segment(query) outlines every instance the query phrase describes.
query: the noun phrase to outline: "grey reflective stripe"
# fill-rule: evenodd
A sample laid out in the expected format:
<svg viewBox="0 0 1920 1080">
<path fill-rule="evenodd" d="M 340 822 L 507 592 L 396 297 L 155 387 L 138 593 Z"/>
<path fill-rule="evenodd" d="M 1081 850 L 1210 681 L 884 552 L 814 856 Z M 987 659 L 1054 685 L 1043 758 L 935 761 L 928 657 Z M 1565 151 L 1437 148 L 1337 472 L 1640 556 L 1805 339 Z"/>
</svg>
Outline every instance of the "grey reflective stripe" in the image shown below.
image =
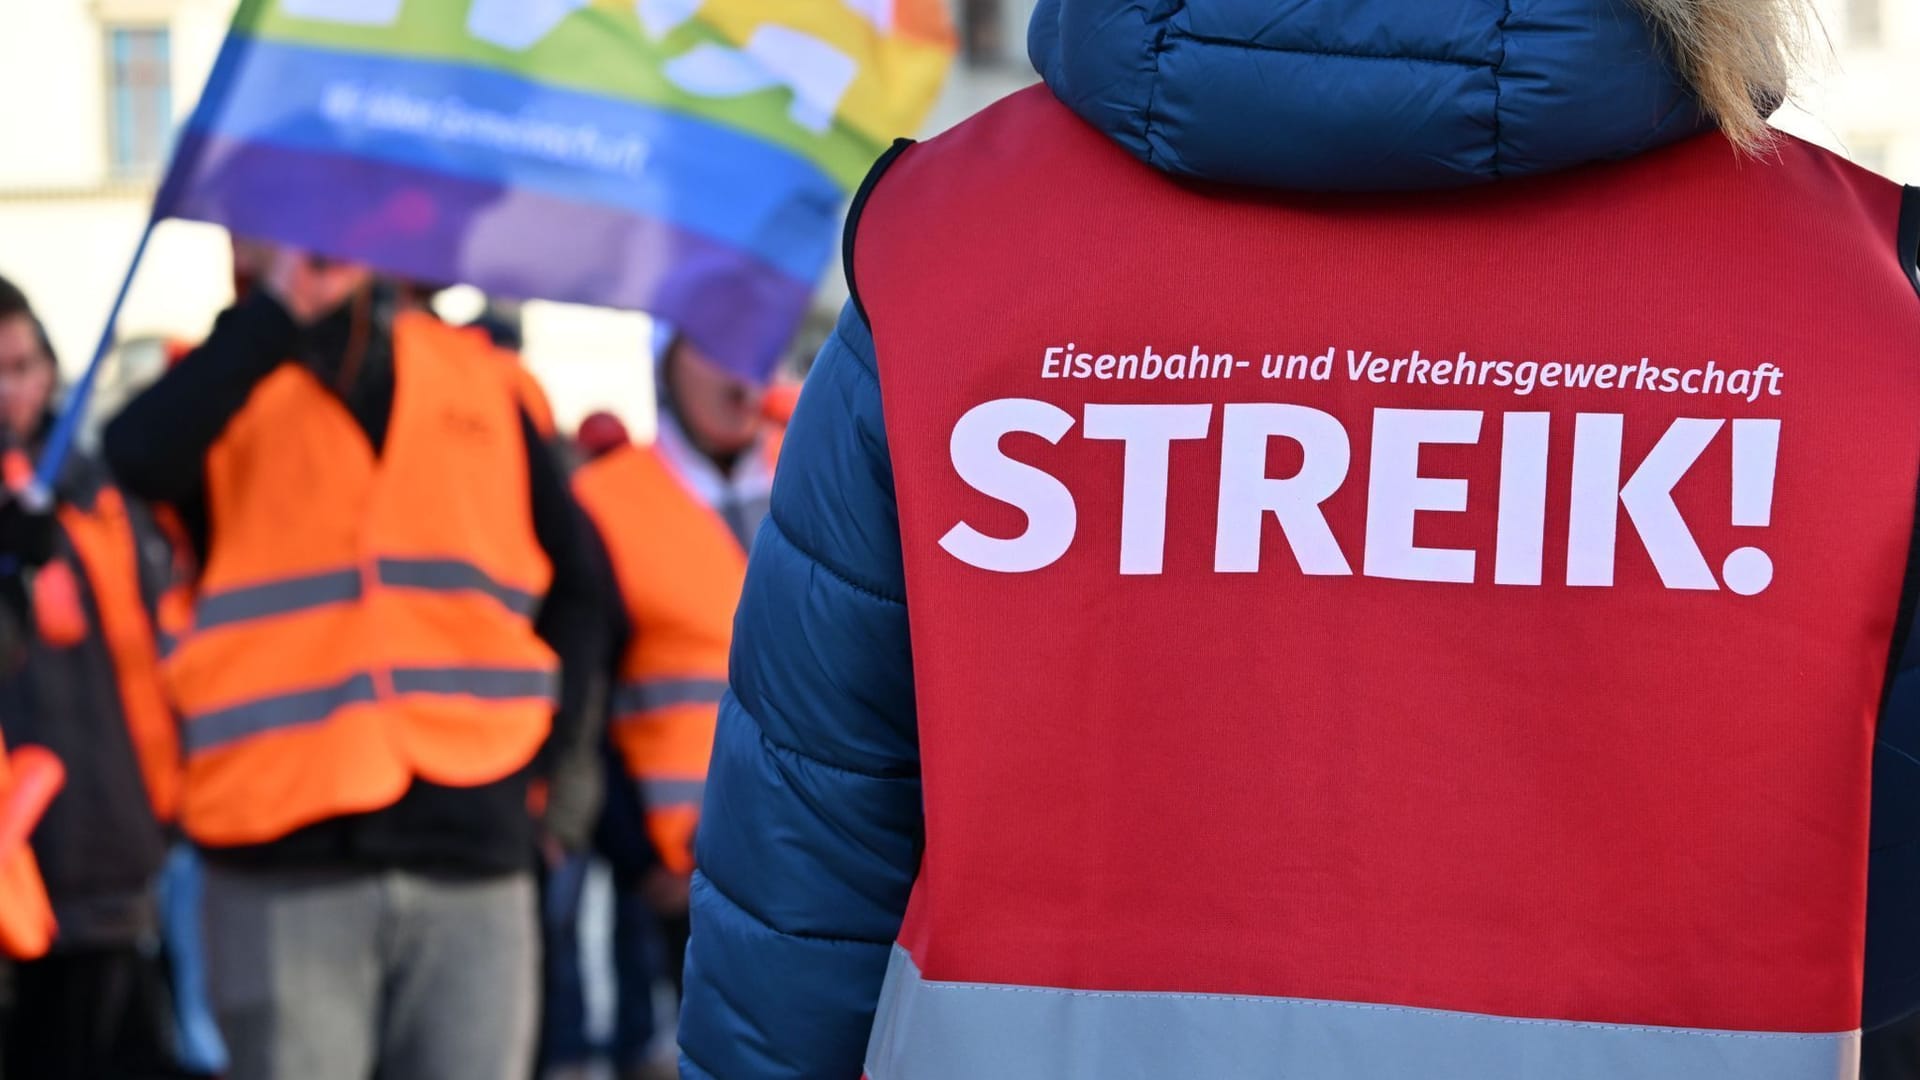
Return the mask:
<svg viewBox="0 0 1920 1080">
<path fill-rule="evenodd" d="M 315 607 L 357 600 L 361 594 L 361 580 L 358 570 L 346 569 L 246 586 L 203 595 L 194 608 L 195 630 L 204 631 L 236 623 L 294 613 Z"/>
<path fill-rule="evenodd" d="M 687 806 L 699 806 L 703 800 L 705 784 L 702 780 L 652 779 L 641 779 L 642 795 L 646 809 L 653 810 Z"/>
<path fill-rule="evenodd" d="M 188 753 L 211 750 L 244 738 L 276 730 L 322 721 L 344 706 L 378 700 L 374 678 L 363 672 L 335 685 L 262 698 L 187 718 L 183 739 Z M 396 669 L 391 676 L 395 692 L 443 695 L 464 695 L 489 700 L 537 699 L 549 702 L 557 697 L 558 676 L 550 671 L 470 667 Z"/>
<path fill-rule="evenodd" d="M 614 694 L 615 716 L 629 716 L 680 705 L 718 705 L 727 689 L 727 680 L 715 678 L 656 678 L 623 683 Z"/>
<path fill-rule="evenodd" d="M 473 591 L 491 596 L 516 614 L 530 617 L 538 606 L 539 598 L 530 593 L 498 582 L 479 567 L 464 561 L 448 559 L 411 559 L 383 558 L 378 561 L 378 572 L 381 583 L 388 586 L 443 592 Z"/>
<path fill-rule="evenodd" d="M 395 693 L 406 694 L 460 695 L 490 700 L 536 699 L 551 700 L 557 697 L 559 681 L 557 674 L 551 671 L 481 667 L 424 667 L 396 669 L 391 674 Z"/>
<path fill-rule="evenodd" d="M 188 753 L 208 751 L 245 738 L 276 730 L 320 722 L 347 705 L 374 701 L 376 697 L 373 679 L 365 674 L 358 674 L 336 685 L 262 698 L 188 718 L 184 726 L 183 742 Z"/>
<path fill-rule="evenodd" d="M 1852 1080 L 1858 1072 L 1858 1034 L 1776 1034 L 1523 1019 L 1402 1007 L 1280 998 L 1176 993 L 1126 993 L 925 981 L 906 952 L 896 947 L 870 1039 L 866 1070 L 870 1080 L 1058 1080 L 1069 1077 L 1126 1080 L 1202 1077 L 1212 1080 L 1785 1080 Z"/>
</svg>

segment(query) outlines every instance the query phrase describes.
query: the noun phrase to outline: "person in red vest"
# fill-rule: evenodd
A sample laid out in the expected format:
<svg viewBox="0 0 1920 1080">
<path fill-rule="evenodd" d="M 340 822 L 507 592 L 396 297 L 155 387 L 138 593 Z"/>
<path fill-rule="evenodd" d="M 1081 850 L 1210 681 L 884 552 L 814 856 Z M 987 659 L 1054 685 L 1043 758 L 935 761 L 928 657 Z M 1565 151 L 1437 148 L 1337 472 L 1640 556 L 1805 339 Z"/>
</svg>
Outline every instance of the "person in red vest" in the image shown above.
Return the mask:
<svg viewBox="0 0 1920 1080">
<path fill-rule="evenodd" d="M 612 631 L 609 739 L 617 765 L 599 832 L 600 848 L 615 868 L 619 894 L 615 931 L 622 1005 L 616 1024 L 614 1055 L 624 1077 L 658 1075 L 646 1057 L 653 1030 L 650 985 L 657 970 L 679 984 L 688 929 L 688 898 L 693 852 L 720 698 L 725 690 L 732 621 L 751 546 L 765 515 L 785 423 L 767 404 L 788 394 L 720 367 L 688 338 L 676 337 L 660 351 L 656 369 L 657 427 L 651 444 L 633 445 L 619 421 L 605 414 L 587 417 L 578 436 L 587 460 L 574 475 L 574 491 L 596 526 L 595 534 L 624 603 Z"/>
<path fill-rule="evenodd" d="M 1920 1007 L 1916 906 L 1920 637 L 1912 634 L 1920 423 L 1920 195 L 1765 125 L 1789 89 L 1795 4 L 1670 0 L 1328 0 L 1134 4 L 1041 0 L 1029 44 L 1043 79 L 936 138 L 889 153 L 856 200 L 845 251 L 852 300 L 808 381 L 743 591 L 700 830 L 681 1042 L 685 1078 L 1384 1080 L 1841 1080 L 1858 1070 L 1862 1032 Z"/>
<path fill-rule="evenodd" d="M 209 987 L 236 1080 L 353 1080 L 376 1075 L 519 1079 L 533 1059 L 537 933 L 532 867 L 543 824 L 531 813 L 532 789 L 549 771 L 552 752 L 590 733 L 604 615 L 583 540 L 585 522 L 522 399 L 519 378 L 484 338 L 403 308 L 393 287 L 357 269 L 285 249 L 267 253 L 255 290 L 220 317 L 207 341 L 130 404 L 105 430 L 105 452 L 128 490 L 176 509 L 200 567 L 188 619 L 164 665 L 169 692 L 182 718 L 181 828 L 205 853 L 204 909 Z"/>
<path fill-rule="evenodd" d="M 55 357 L 40 324 L 18 288 L 0 279 L 0 438 L 6 445 L 7 492 L 0 494 L 0 621 L 11 627 L 0 663 L 0 726 L 10 747 L 43 747 L 62 762 L 69 779 L 30 836 L 57 928 L 46 956 L 18 965 L 4 1035 L 5 1075 L 54 1079 L 147 1076 L 168 1065 L 163 1040 L 163 973 L 153 958 L 159 925 L 154 890 L 177 793 L 178 739 L 160 680 L 151 608 L 165 572 L 165 546 L 140 508 L 127 504 L 97 461 L 81 453 L 68 458 L 44 512 L 21 497 L 50 425 L 58 378 Z"/>
</svg>

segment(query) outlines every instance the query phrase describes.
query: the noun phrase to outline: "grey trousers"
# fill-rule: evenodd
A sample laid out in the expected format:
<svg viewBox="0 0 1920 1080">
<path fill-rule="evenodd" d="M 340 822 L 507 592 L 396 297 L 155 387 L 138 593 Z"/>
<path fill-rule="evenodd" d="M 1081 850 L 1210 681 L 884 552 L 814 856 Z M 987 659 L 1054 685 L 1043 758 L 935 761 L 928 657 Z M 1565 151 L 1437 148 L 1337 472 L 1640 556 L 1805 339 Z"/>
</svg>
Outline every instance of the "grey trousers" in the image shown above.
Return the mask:
<svg viewBox="0 0 1920 1080">
<path fill-rule="evenodd" d="M 522 1080 L 532 1066 L 536 1028 L 538 944 L 535 886 L 529 874 L 483 879 L 449 879 L 402 872 L 251 871 L 208 865 L 203 906 L 210 996 L 232 1060 L 227 1080 Z"/>
</svg>

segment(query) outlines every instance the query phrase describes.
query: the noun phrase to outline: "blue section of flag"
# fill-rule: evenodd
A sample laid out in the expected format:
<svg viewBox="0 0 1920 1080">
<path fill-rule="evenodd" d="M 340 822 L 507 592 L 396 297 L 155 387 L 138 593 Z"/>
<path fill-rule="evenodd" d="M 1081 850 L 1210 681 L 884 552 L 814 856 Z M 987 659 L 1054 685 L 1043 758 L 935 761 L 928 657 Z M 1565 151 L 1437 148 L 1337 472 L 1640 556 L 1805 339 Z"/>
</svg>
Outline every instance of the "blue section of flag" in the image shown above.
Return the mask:
<svg viewBox="0 0 1920 1080">
<path fill-rule="evenodd" d="M 810 285 L 826 266 L 836 234 L 842 193 L 830 176 L 791 151 L 719 126 L 643 105 L 534 83 L 510 74 L 456 63 L 376 56 L 235 36 L 230 41 L 191 125 L 195 133 L 298 150 L 350 156 L 644 215 L 722 243 Z"/>
</svg>

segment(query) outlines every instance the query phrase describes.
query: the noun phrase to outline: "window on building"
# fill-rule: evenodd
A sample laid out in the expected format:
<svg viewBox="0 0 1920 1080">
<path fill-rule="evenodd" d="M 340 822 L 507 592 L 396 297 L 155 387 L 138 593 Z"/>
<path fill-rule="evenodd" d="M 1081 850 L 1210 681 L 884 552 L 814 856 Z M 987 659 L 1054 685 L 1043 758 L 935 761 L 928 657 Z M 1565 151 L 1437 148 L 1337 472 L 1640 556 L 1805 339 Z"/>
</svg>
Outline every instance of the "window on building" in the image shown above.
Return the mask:
<svg viewBox="0 0 1920 1080">
<path fill-rule="evenodd" d="M 121 27 L 107 30 L 108 66 L 109 149 L 113 174 L 122 178 L 150 175 L 162 166 L 171 144 L 173 121 L 170 31 L 161 27 Z"/>
<path fill-rule="evenodd" d="M 1883 38 L 1883 14 L 1886 0 L 1847 0 L 1847 36 L 1850 43 L 1856 46 L 1874 46 L 1880 44 Z"/>
</svg>

